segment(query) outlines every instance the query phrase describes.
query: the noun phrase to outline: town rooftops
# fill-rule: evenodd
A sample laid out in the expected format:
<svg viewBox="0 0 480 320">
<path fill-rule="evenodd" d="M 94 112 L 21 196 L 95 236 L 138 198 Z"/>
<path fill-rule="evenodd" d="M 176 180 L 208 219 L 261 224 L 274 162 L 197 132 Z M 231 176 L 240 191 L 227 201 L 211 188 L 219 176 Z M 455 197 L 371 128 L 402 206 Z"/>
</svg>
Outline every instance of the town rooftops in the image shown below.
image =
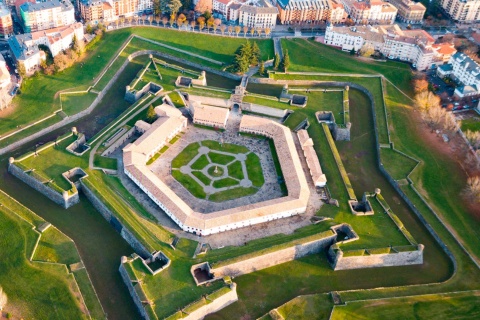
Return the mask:
<svg viewBox="0 0 480 320">
<path fill-rule="evenodd" d="M 216 124 L 221 125 L 225 124 L 228 118 L 229 113 L 229 109 L 226 108 L 216 107 L 201 104 L 201 102 L 197 101 L 190 101 L 193 109 L 193 118 L 194 122 L 200 121 L 201 122 L 205 121 Z"/>
<path fill-rule="evenodd" d="M 322 8 L 326 9 L 330 8 L 331 4 L 331 2 L 327 0 L 278 0 L 277 3 L 282 9 L 287 10 L 294 10 L 311 9 Z"/>
<path fill-rule="evenodd" d="M 273 6 L 265 0 L 258 0 L 258 1 L 243 5 L 240 7 L 240 11 L 241 11 L 253 14 L 278 14 L 278 10 L 277 8 Z"/>
<path fill-rule="evenodd" d="M 32 43 L 32 38 L 31 34 L 27 33 L 28 34 L 24 34 L 16 35 L 11 37 L 7 40 L 10 48 L 17 61 L 18 60 L 27 60 L 31 56 L 39 52 L 38 46 Z"/>
<path fill-rule="evenodd" d="M 73 5 L 71 3 L 67 2 L 61 2 L 58 0 L 51 0 L 51 1 L 35 3 L 26 2 L 21 5 L 20 8 L 23 12 L 32 12 L 39 11 L 56 8 L 62 8 L 62 10 L 69 9 L 73 9 Z"/>
</svg>

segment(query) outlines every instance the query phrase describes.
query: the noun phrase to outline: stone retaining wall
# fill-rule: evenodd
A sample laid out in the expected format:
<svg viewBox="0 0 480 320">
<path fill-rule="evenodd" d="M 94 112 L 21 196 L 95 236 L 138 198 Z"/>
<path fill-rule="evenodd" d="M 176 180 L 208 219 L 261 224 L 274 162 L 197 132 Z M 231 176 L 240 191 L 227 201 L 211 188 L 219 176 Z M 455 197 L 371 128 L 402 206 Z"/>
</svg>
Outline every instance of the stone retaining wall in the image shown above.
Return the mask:
<svg viewBox="0 0 480 320">
<path fill-rule="evenodd" d="M 151 257 L 152 253 L 148 251 L 142 243 L 120 222 L 110 210 L 85 184 L 81 180 L 81 189 L 88 199 L 93 205 L 102 215 L 121 235 L 140 256 L 145 259 Z"/>
<path fill-rule="evenodd" d="M 131 54 L 128 58 L 130 62 L 132 59 L 142 55 L 150 54 L 161 57 L 187 65 L 206 72 L 215 74 L 231 79 L 240 81 L 243 77 L 231 73 L 219 70 L 193 62 L 168 54 L 160 52 L 153 50 L 142 50 Z"/>
<path fill-rule="evenodd" d="M 140 298 L 134 288 L 131 280 L 123 264 L 124 263 L 120 263 L 119 271 L 124 282 L 127 287 L 134 302 L 138 310 L 143 318 L 147 320 L 151 320 L 147 313 L 142 303 Z"/>
<path fill-rule="evenodd" d="M 9 163 L 8 168 L 9 173 L 10 173 L 34 189 L 41 193 L 54 202 L 62 206 L 66 209 L 72 206 L 80 201 L 78 191 L 70 195 L 66 191 L 62 194 L 46 185 L 28 174 L 24 170 L 17 166 L 13 163 Z"/>
<path fill-rule="evenodd" d="M 316 240 L 303 244 L 296 245 L 291 247 L 248 259 L 230 264 L 226 266 L 211 269 L 210 271 L 214 274 L 215 278 L 226 276 L 237 276 L 249 273 L 301 258 L 305 256 L 318 253 L 334 243 L 337 235 L 334 234 L 325 238 Z"/>
<path fill-rule="evenodd" d="M 283 110 L 255 104 L 249 103 L 242 103 L 241 106 L 242 111 L 246 111 L 255 113 L 262 114 L 278 118 L 282 118 L 287 114 L 288 110 L 287 108 Z"/>
<path fill-rule="evenodd" d="M 124 143 L 131 137 L 135 134 L 135 127 L 133 127 L 130 129 L 119 138 L 106 149 L 101 155 L 101 156 L 106 157 L 112 153 Z"/>
<path fill-rule="evenodd" d="M 329 251 L 329 256 L 333 264 L 334 271 L 340 270 L 344 270 L 379 267 L 400 266 L 423 264 L 423 245 L 419 245 L 417 250 L 413 251 L 379 254 L 373 254 L 358 256 L 349 256 L 347 257 L 343 256 L 343 252 L 340 250 L 335 254 L 331 248 Z"/>
<path fill-rule="evenodd" d="M 187 316 L 181 319 L 188 320 L 193 320 L 204 319 L 208 315 L 216 312 L 220 310 L 237 301 L 238 297 L 235 283 L 232 283 L 231 287 L 231 291 L 225 294 L 205 305 L 194 311 Z"/>
</svg>

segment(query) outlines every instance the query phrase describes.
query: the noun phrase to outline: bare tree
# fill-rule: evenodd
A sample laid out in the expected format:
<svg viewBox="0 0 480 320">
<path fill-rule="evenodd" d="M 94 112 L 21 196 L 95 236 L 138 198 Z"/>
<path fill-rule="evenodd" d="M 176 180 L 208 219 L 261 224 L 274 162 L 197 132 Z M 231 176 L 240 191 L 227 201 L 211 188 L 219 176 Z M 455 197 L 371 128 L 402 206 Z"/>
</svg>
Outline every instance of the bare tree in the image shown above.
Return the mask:
<svg viewBox="0 0 480 320">
<path fill-rule="evenodd" d="M 258 28 L 257 26 L 256 31 L 259 37 L 261 37 L 261 33 L 263 32 L 263 28 L 259 27 Z"/>
<path fill-rule="evenodd" d="M 227 27 L 225 26 L 227 25 L 221 24 L 223 25 L 219 25 L 221 26 L 219 27 L 222 34 L 223 36 Z"/>
<path fill-rule="evenodd" d="M 442 123 L 445 118 L 445 115 L 446 111 L 439 106 L 437 105 L 438 106 L 433 106 L 428 108 L 426 111 L 422 112 L 422 116 L 423 118 L 431 128 L 432 130 L 440 124 Z"/>
<path fill-rule="evenodd" d="M 165 15 L 162 19 L 162 23 L 165 28 L 167 23 L 168 23 L 168 19 Z"/>
<path fill-rule="evenodd" d="M 360 48 L 359 53 L 359 54 L 365 57 L 370 57 L 375 51 L 374 46 L 368 43 L 366 43 Z"/>
<path fill-rule="evenodd" d="M 244 36 L 245 38 L 249 29 L 248 26 L 243 26 L 243 30 Z"/>
<path fill-rule="evenodd" d="M 267 38 L 271 33 L 271 28 L 267 27 L 267 29 L 266 27 L 264 31 L 266 36 Z"/>
<path fill-rule="evenodd" d="M 414 98 L 414 102 L 416 107 L 423 113 L 428 112 L 428 110 L 432 107 L 439 106 L 440 100 L 440 98 L 433 93 L 428 91 L 424 91 L 417 94 Z"/>
<path fill-rule="evenodd" d="M 155 19 L 157 26 L 159 26 L 161 18 L 160 15 L 157 15 L 155 18 Z"/>
<path fill-rule="evenodd" d="M 197 20 L 199 27 L 199 31 L 203 30 L 205 25 L 205 18 L 202 16 L 200 16 Z"/>
<path fill-rule="evenodd" d="M 453 114 L 451 113 L 445 112 L 445 114 L 443 124 L 443 129 L 447 131 L 453 133 L 457 132 L 459 126 Z"/>
<path fill-rule="evenodd" d="M 474 149 L 479 149 L 480 147 L 480 132 L 478 131 L 474 131 L 468 130 L 465 133 L 464 132 L 465 136 L 471 145 Z"/>
<path fill-rule="evenodd" d="M 241 27 L 239 26 L 235 26 L 234 29 L 237 36 L 238 37 L 241 30 Z"/>
<path fill-rule="evenodd" d="M 190 25 L 192 29 L 193 32 L 195 30 L 196 22 L 197 21 L 193 20 L 191 22 L 190 20 Z"/>
<path fill-rule="evenodd" d="M 467 185 L 464 190 L 464 193 L 466 197 L 470 200 L 474 202 L 480 202 L 480 176 L 475 176 L 467 179 Z"/>
<path fill-rule="evenodd" d="M 6 305 L 8 301 L 7 295 L 6 294 L 2 287 L 0 285 L 0 310 L 1 312 Z"/>
</svg>

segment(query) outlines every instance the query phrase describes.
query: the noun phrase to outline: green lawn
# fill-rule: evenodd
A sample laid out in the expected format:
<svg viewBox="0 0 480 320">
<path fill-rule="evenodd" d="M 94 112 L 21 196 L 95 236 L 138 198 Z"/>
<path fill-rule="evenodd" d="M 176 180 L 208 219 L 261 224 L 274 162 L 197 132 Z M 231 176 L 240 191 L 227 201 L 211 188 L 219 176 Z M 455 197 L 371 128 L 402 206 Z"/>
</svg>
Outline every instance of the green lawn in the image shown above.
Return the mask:
<svg viewBox="0 0 480 320">
<path fill-rule="evenodd" d="M 417 164 L 417 162 L 405 156 L 397 151 L 393 149 L 387 148 L 381 148 L 381 159 L 382 163 L 387 171 L 391 174 L 392 178 L 396 180 L 404 179 L 410 174 Z"/>
<path fill-rule="evenodd" d="M 290 301 L 283 305 L 277 309 L 278 313 L 285 319 L 316 319 L 320 320 L 324 319 L 328 319 L 332 310 L 333 306 L 332 300 L 329 294 L 320 294 L 314 295 L 301 296 Z"/>
<path fill-rule="evenodd" d="M 94 166 L 107 169 L 116 170 L 117 170 L 117 161 L 115 158 L 103 157 L 99 155 L 95 155 L 94 160 Z"/>
<path fill-rule="evenodd" d="M 236 179 L 240 180 L 244 178 L 242 165 L 240 161 L 236 161 L 232 163 L 227 167 L 229 175 L 230 176 Z"/>
<path fill-rule="evenodd" d="M 172 176 L 181 184 L 194 196 L 201 199 L 205 199 L 207 195 L 206 194 L 202 186 L 197 183 L 192 177 L 186 174 L 181 173 L 179 170 L 172 170 Z"/>
<path fill-rule="evenodd" d="M 66 113 L 69 117 L 84 110 L 90 106 L 98 95 L 90 92 L 86 92 L 84 93 L 79 93 L 71 94 L 65 93 L 61 95 L 61 99 L 62 111 Z"/>
<path fill-rule="evenodd" d="M 461 128 L 464 132 L 468 130 L 473 131 L 480 131 L 480 117 L 476 116 L 475 117 L 464 120 L 462 120 L 461 124 Z"/>
<path fill-rule="evenodd" d="M 229 177 L 226 178 L 214 181 L 213 183 L 213 187 L 217 188 L 230 187 L 238 184 L 240 183 L 236 180 Z"/>
<path fill-rule="evenodd" d="M 207 157 L 207 156 L 203 154 L 191 165 L 191 168 L 195 170 L 200 170 L 202 169 L 210 163 L 210 162 Z"/>
<path fill-rule="evenodd" d="M 260 188 L 264 183 L 265 182 L 263 173 L 259 157 L 255 154 L 253 153 L 249 153 L 245 162 L 245 164 L 247 168 L 248 177 L 252 182 L 253 186 Z"/>
<path fill-rule="evenodd" d="M 185 105 L 178 92 L 175 91 L 168 94 L 168 95 L 177 108 L 185 107 Z"/>
<path fill-rule="evenodd" d="M 200 148 L 200 144 L 196 143 L 192 143 L 182 150 L 182 152 L 173 159 L 171 164 L 173 169 L 174 168 L 179 168 L 183 166 L 188 164 L 198 153 L 198 149 Z"/>
<path fill-rule="evenodd" d="M 192 174 L 196 177 L 202 182 L 206 185 L 210 185 L 211 181 L 211 179 L 205 175 L 200 171 L 192 171 Z"/>
<path fill-rule="evenodd" d="M 348 53 L 340 50 L 314 41 L 302 39 L 294 39 L 290 40 L 282 39 L 282 48 L 288 49 L 291 60 L 291 65 L 288 71 L 315 72 L 327 72 L 351 74 L 353 73 L 364 74 L 382 74 L 402 89 L 408 93 L 412 93 L 412 89 L 410 85 L 410 81 L 412 73 L 408 64 L 393 61 L 381 62 L 358 60 L 354 58 Z"/>
<path fill-rule="evenodd" d="M 38 260 L 58 263 L 60 264 L 46 264 L 27 261 L 32 254 L 37 239 L 40 235 L 31 228 L 43 220 L 32 212 L 7 196 L 2 192 L 0 196 L 2 203 L 0 210 L 0 224 L 2 231 L 2 237 L 0 237 L 0 250 L 2 258 L 0 260 L 0 282 L 8 297 L 8 303 L 3 311 L 12 313 L 15 318 L 82 319 L 87 319 L 86 310 L 79 297 L 80 293 L 77 289 L 73 275 L 68 273 L 66 266 L 60 263 L 72 263 L 80 261 L 79 255 L 72 241 L 53 227 L 49 228 L 42 236 L 33 260 Z M 82 283 L 81 291 L 91 315 L 98 319 L 104 318 L 105 316 L 89 280 Z"/>
<path fill-rule="evenodd" d="M 247 147 L 239 145 L 226 143 L 220 144 L 219 142 L 211 140 L 203 140 L 205 141 L 201 141 L 201 144 L 211 149 L 211 150 L 215 150 L 233 153 L 237 154 L 240 153 L 246 153 L 250 151 Z"/>
<path fill-rule="evenodd" d="M 213 37 L 205 34 L 191 33 L 181 33 L 177 31 L 164 29 L 154 29 L 147 27 L 140 27 L 136 28 L 128 28 L 106 33 L 103 38 L 85 57 L 81 63 L 74 66 L 53 76 L 40 75 L 34 78 L 25 79 L 20 94 L 15 97 L 13 104 L 20 107 L 13 113 L 0 121 L 0 134 L 15 130 L 18 125 L 25 125 L 48 115 L 54 111 L 60 109 L 60 103 L 56 93 L 61 90 L 84 90 L 92 84 L 92 80 L 104 69 L 125 40 L 133 33 L 182 49 L 198 54 L 229 64 L 233 61 L 234 54 L 238 47 L 247 40 L 239 38 Z M 135 38 L 120 57 L 107 72 L 95 88 L 99 90 L 103 89 L 107 83 L 125 60 L 128 54 L 155 46 L 157 50 L 179 56 L 178 52 L 166 49 L 160 49 L 155 45 Z M 255 39 L 262 51 L 262 60 L 273 57 L 273 45 L 272 40 Z M 66 113 L 75 111 L 78 105 L 73 107 Z M 188 60 L 195 60 L 195 58 L 188 56 Z M 212 39 L 217 45 L 211 46 Z M 205 65 L 205 60 L 198 59 Z M 21 136 L 15 136 L 15 140 Z M 34 132 L 38 131 L 39 125 Z"/>
<path fill-rule="evenodd" d="M 336 306 L 333 311 L 331 320 L 350 319 L 450 319 L 475 319 L 480 317 L 480 297 L 478 293 L 461 293 L 450 295 L 433 295 L 375 301 L 355 302 L 350 302 L 345 306 Z"/>
<path fill-rule="evenodd" d="M 229 155 L 225 155 L 213 152 L 209 152 L 208 155 L 212 163 L 216 163 L 218 164 L 225 165 L 230 163 L 235 160 L 235 157 Z"/>
<path fill-rule="evenodd" d="M 68 191 L 72 188 L 70 184 L 61 174 L 75 167 L 87 168 L 88 164 L 88 160 L 84 157 L 79 157 L 69 152 L 65 149 L 70 143 L 74 142 L 77 138 L 76 136 L 72 136 L 62 141 L 56 146 L 54 145 L 38 153 L 38 156 L 32 156 L 20 162 L 24 166 L 28 168 L 33 168 L 50 179 L 54 179 L 54 183 L 64 190 Z"/>
<path fill-rule="evenodd" d="M 249 188 L 240 187 L 236 188 L 230 189 L 223 191 L 217 192 L 209 196 L 209 200 L 212 201 L 217 202 L 221 202 L 246 196 L 251 195 L 257 192 L 258 190 L 257 188 L 251 187 Z"/>
<path fill-rule="evenodd" d="M 68 238 L 63 234 L 55 228 L 49 228 L 43 233 L 38 245 L 37 249 L 34 255 L 33 260 L 52 262 L 64 264 L 68 264 L 67 265 L 79 262 L 80 258 L 77 251 L 73 241 Z"/>
</svg>

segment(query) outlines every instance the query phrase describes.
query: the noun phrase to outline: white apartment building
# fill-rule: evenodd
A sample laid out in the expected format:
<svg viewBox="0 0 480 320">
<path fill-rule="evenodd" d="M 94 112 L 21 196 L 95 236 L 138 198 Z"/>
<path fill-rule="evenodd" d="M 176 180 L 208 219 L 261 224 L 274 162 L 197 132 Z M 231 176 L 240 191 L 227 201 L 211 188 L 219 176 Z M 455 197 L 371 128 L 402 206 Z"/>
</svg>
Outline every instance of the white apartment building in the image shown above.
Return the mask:
<svg viewBox="0 0 480 320">
<path fill-rule="evenodd" d="M 69 26 L 61 27 L 52 29 L 17 35 L 8 39 L 10 50 L 18 63 L 22 63 L 25 67 L 28 73 L 35 71 L 45 59 L 45 55 L 43 51 L 39 50 L 39 45 L 44 45 L 48 47 L 54 57 L 62 51 L 67 49 L 71 46 L 74 35 L 82 42 L 84 38 L 83 27 L 82 23 L 76 23 Z"/>
<path fill-rule="evenodd" d="M 480 94 L 478 90 L 480 87 L 480 68 L 478 64 L 468 56 L 462 53 L 458 52 L 450 57 L 449 63 L 438 68 L 437 73 L 440 77 L 449 76 L 453 76 L 453 78 L 461 82 L 462 86 L 458 86 L 455 90 L 455 95 L 462 97 L 476 95 Z"/>
<path fill-rule="evenodd" d="M 245 26 L 259 28 L 271 28 L 275 26 L 278 13 L 278 9 L 270 4 L 266 0 L 262 0 L 254 4 L 241 6 L 239 10 L 239 24 Z"/>
<path fill-rule="evenodd" d="M 374 23 L 383 24 L 393 24 L 396 18 L 398 11 L 396 7 L 389 3 L 379 0 L 372 0 L 368 1 L 360 0 L 339 0 L 342 2 L 345 11 L 355 23 L 364 24 L 370 24 Z"/>
<path fill-rule="evenodd" d="M 480 0 L 439 0 L 440 4 L 447 14 L 455 21 L 466 23 L 474 23 L 480 20 Z"/>
<path fill-rule="evenodd" d="M 24 32 L 32 32 L 66 26 L 75 23 L 74 8 L 70 1 L 63 2 L 58 0 L 52 0 L 47 2 L 32 3 L 28 2 L 22 4 L 19 9 L 23 24 Z"/>
<path fill-rule="evenodd" d="M 428 68 L 433 64 L 442 64 L 445 53 L 451 55 L 451 51 L 441 47 L 433 47 L 434 39 L 428 33 L 422 30 L 401 30 L 398 25 L 388 26 L 380 26 L 336 27 L 328 25 L 324 39 L 325 44 L 338 47 L 345 51 L 349 51 L 353 49 L 357 51 L 366 44 L 372 45 L 375 49 L 391 59 L 397 59 L 411 63 L 419 70 L 424 70 Z"/>
<path fill-rule="evenodd" d="M 33 43 L 37 45 L 41 44 L 47 46 L 50 50 L 53 57 L 62 51 L 68 49 L 71 45 L 74 37 L 76 37 L 79 41 L 83 41 L 84 36 L 83 27 L 82 23 L 76 23 L 69 26 L 56 28 L 47 30 L 39 31 L 31 33 L 31 38 Z"/>
<path fill-rule="evenodd" d="M 271 28 L 275 26 L 278 13 L 278 9 L 271 4 L 268 0 L 248 0 L 244 1 L 240 0 L 213 0 L 212 5 L 213 11 L 221 14 L 229 21 L 238 21 L 238 24 L 243 26 L 265 28 L 269 27 Z"/>
</svg>

